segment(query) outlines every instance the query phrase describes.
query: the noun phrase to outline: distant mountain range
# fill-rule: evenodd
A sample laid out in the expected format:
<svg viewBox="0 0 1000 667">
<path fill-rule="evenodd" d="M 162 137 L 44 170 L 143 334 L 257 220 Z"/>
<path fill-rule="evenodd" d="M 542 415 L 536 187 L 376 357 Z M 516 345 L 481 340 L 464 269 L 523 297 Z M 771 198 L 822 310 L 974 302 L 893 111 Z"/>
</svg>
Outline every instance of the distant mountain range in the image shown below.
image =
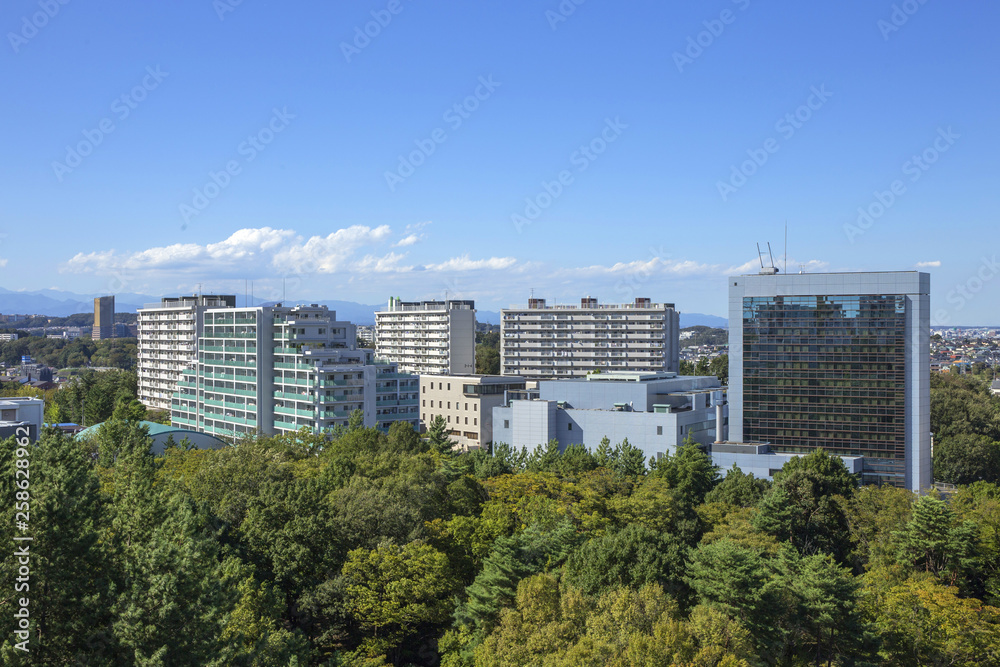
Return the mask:
<svg viewBox="0 0 1000 667">
<path fill-rule="evenodd" d="M 22 292 L 0 289 L 0 314 L 36 314 L 57 317 L 64 317 L 75 314 L 93 312 L 93 299 L 102 294 L 79 294 L 51 289 Z M 338 318 L 363 325 L 374 325 L 374 312 L 383 308 L 385 304 L 369 305 L 347 301 L 321 300 L 302 302 L 323 305 L 337 312 Z M 134 312 L 145 305 L 159 302 L 161 297 L 132 293 L 115 294 L 115 307 L 117 312 Z M 695 313 L 680 313 L 680 324 L 681 328 L 700 325 L 727 328 L 726 318 Z M 500 324 L 500 313 L 496 311 L 477 310 L 477 321 L 493 324 Z M 254 305 L 262 305 L 274 303 L 255 300 Z"/>
</svg>

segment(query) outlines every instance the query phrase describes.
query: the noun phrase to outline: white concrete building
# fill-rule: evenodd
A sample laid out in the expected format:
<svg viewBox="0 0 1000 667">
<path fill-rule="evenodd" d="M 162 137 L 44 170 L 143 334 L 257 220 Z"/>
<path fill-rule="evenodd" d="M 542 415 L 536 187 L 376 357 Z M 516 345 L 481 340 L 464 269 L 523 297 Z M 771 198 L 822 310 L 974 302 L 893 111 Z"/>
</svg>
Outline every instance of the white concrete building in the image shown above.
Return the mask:
<svg viewBox="0 0 1000 667">
<path fill-rule="evenodd" d="M 376 357 L 399 364 L 399 371 L 424 375 L 470 374 L 475 372 L 475 349 L 476 313 L 474 301 L 463 300 L 404 302 L 397 298 L 390 298 L 387 309 L 376 313 Z"/>
<path fill-rule="evenodd" d="M 493 408 L 503 406 L 507 391 L 525 391 L 525 378 L 482 375 L 421 375 L 420 380 L 420 411 L 421 431 L 426 432 L 436 416 L 445 417 L 452 440 L 464 450 L 480 447 L 492 441 L 493 427 Z"/>
<path fill-rule="evenodd" d="M 171 410 L 171 398 L 177 387 L 182 371 L 191 367 L 196 358 L 197 344 L 201 329 L 201 316 L 207 308 L 234 307 L 236 299 L 235 295 L 201 295 L 162 299 L 160 303 L 147 304 L 145 308 L 138 310 L 138 398 L 147 407 L 164 410 Z"/>
<path fill-rule="evenodd" d="M 591 372 L 679 372 L 679 314 L 671 303 L 653 303 L 647 298 L 636 298 L 632 304 L 615 305 L 598 303 L 597 298 L 582 298 L 580 305 L 547 305 L 545 299 L 530 299 L 527 308 L 502 309 L 501 324 L 501 374 L 539 378 L 560 378 L 581 377 Z"/>
<path fill-rule="evenodd" d="M 31 441 L 37 440 L 44 422 L 44 401 L 38 398 L 20 397 L 6 397 L 0 398 L 0 439 L 5 439 L 12 436 L 21 438 L 26 433 Z"/>
</svg>

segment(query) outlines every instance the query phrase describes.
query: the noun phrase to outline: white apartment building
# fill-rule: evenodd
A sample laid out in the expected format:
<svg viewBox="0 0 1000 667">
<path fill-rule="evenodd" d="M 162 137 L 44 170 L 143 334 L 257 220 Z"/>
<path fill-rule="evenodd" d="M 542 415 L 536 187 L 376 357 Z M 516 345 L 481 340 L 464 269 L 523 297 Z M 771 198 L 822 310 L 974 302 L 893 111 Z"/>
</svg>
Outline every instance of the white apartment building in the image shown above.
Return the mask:
<svg viewBox="0 0 1000 667">
<path fill-rule="evenodd" d="M 396 421 L 405 421 L 418 429 L 418 377 L 399 373 L 394 363 L 375 363 L 372 349 L 357 349 L 355 324 L 336 320 L 336 312 L 319 305 L 286 307 L 268 307 L 209 309 L 203 314 L 203 332 L 198 341 L 197 357 L 191 369 L 184 371 L 171 405 L 172 425 L 230 438 L 254 431 L 269 434 L 293 432 L 305 426 L 314 432 L 330 431 L 337 426 L 346 426 L 353 410 L 363 410 L 364 424 L 386 430 Z"/>
<path fill-rule="evenodd" d="M 475 372 L 475 342 L 476 314 L 474 301 L 463 300 L 404 302 L 397 298 L 390 298 L 387 309 L 376 313 L 376 357 L 399 364 L 400 371 L 423 375 L 470 374 Z"/>
<path fill-rule="evenodd" d="M 138 399 L 149 408 L 171 410 L 171 398 L 176 390 L 182 371 L 191 367 L 196 358 L 197 344 L 201 331 L 201 316 L 207 308 L 235 308 L 236 297 L 232 295 L 200 295 L 166 298 L 138 310 Z"/>
<path fill-rule="evenodd" d="M 493 425 L 492 420 L 493 408 L 505 405 L 505 396 L 508 391 L 524 391 L 527 383 L 523 378 L 481 375 L 421 375 L 420 380 L 420 411 L 421 431 L 426 432 L 435 418 L 440 415 L 445 418 L 451 439 L 463 450 L 480 447 L 492 441 Z"/>
<path fill-rule="evenodd" d="M 592 372 L 679 372 L 679 314 L 671 303 L 653 303 L 647 298 L 636 298 L 633 303 L 620 305 L 599 304 L 597 298 L 585 297 L 579 305 L 547 305 L 545 299 L 529 299 L 528 308 L 511 308 L 501 310 L 501 373 L 542 379 L 580 377 Z"/>
</svg>

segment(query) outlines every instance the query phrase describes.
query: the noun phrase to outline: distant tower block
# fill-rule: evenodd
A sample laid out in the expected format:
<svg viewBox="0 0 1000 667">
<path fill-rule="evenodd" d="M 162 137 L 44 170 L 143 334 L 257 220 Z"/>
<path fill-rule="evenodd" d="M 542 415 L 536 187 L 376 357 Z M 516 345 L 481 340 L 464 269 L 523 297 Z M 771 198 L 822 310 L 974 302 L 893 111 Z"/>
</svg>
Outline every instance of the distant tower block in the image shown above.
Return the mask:
<svg viewBox="0 0 1000 667">
<path fill-rule="evenodd" d="M 92 332 L 92 338 L 95 340 L 102 340 L 114 337 L 115 296 L 101 296 L 94 299 L 94 322 Z"/>
</svg>

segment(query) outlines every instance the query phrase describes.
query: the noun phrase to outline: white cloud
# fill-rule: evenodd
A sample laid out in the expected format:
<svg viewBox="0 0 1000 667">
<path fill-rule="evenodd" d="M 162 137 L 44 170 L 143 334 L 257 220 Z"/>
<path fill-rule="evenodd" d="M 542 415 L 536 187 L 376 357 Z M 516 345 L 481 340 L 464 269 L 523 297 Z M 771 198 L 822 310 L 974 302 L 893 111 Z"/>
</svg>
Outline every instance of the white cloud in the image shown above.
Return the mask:
<svg viewBox="0 0 1000 667">
<path fill-rule="evenodd" d="M 410 234 L 394 244 L 394 247 L 404 247 L 413 245 L 417 243 L 421 240 L 421 236 L 416 234 Z"/>
<path fill-rule="evenodd" d="M 941 266 L 941 261 L 936 260 L 934 261 L 923 261 L 916 264 L 916 268 L 935 268 Z"/>
<path fill-rule="evenodd" d="M 516 258 L 510 257 L 504 257 L 502 258 L 494 257 L 487 259 L 471 260 L 468 254 L 460 257 L 452 258 L 444 262 L 437 264 L 430 264 L 425 267 L 432 271 L 471 271 L 487 269 L 492 270 L 501 270 L 510 268 L 517 263 Z"/>
</svg>

